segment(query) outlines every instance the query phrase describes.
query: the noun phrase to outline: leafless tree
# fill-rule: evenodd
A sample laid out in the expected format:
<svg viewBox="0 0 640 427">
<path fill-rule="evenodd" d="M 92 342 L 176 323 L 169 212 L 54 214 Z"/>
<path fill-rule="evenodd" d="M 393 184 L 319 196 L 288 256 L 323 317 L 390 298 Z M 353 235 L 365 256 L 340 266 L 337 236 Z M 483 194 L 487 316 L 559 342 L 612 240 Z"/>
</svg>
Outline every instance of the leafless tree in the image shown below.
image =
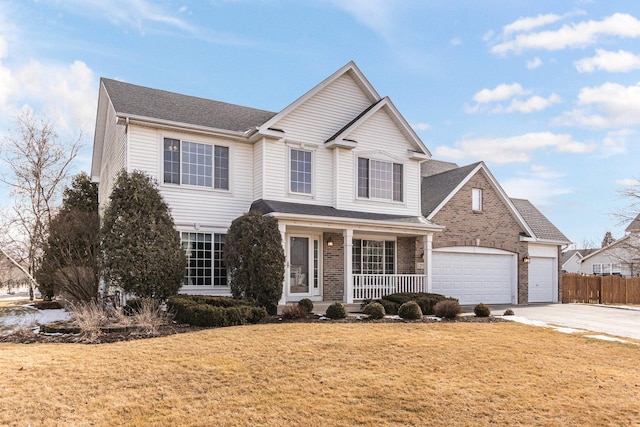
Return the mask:
<svg viewBox="0 0 640 427">
<path fill-rule="evenodd" d="M 71 141 L 60 141 L 52 123 L 46 119 L 37 117 L 31 112 L 27 111 L 16 117 L 14 130 L 0 142 L 0 160 L 1 166 L 0 181 L 9 187 L 13 205 L 5 210 L 0 227 L 0 245 L 5 253 L 10 253 L 15 264 L 23 266 L 31 278 L 37 269 L 43 245 L 46 241 L 47 226 L 60 202 L 62 191 L 70 176 L 70 169 L 80 147 L 81 137 L 79 136 Z M 30 296 L 33 300 L 35 282 L 31 281 Z"/>
</svg>

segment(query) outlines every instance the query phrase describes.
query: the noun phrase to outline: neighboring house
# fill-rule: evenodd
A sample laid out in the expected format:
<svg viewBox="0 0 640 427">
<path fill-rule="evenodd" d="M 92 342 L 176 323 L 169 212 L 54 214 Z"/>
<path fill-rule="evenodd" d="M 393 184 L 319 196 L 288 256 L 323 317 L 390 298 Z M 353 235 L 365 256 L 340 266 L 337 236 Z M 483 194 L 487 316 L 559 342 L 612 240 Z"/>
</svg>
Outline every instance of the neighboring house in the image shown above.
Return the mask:
<svg viewBox="0 0 640 427">
<path fill-rule="evenodd" d="M 433 291 L 458 298 L 462 304 L 489 303 L 503 303 L 558 302 L 560 293 L 560 258 L 562 248 L 571 243 L 550 221 L 527 200 L 509 198 L 483 162 L 460 167 L 454 164 L 429 160 L 422 164 L 422 211 L 427 220 L 445 226 L 444 232 L 434 235 L 432 273 Z"/>
<path fill-rule="evenodd" d="M 567 273 L 582 274 L 581 265 L 582 261 L 586 255 L 587 256 L 598 249 L 581 249 L 579 250 L 567 250 L 562 253 L 562 272 Z"/>
<path fill-rule="evenodd" d="M 581 274 L 610 275 L 618 275 L 628 277 L 640 276 L 640 214 L 629 225 L 626 229 L 626 235 L 610 244 L 592 252 L 584 257 L 581 261 Z"/>
<path fill-rule="evenodd" d="M 119 170 L 143 170 L 158 181 L 161 194 L 168 203 L 189 260 L 181 293 L 225 295 L 231 294 L 222 257 L 227 229 L 233 220 L 251 209 L 276 218 L 285 248 L 286 263 L 281 304 L 307 298 L 317 301 L 343 301 L 349 303 L 400 291 L 430 291 L 458 297 L 462 303 L 517 303 L 558 301 L 559 247 L 570 242 L 528 201 L 508 199 L 483 162 L 459 168 L 453 163 L 430 161 L 431 154 L 388 97 L 381 97 L 354 63 L 350 62 L 278 113 L 163 91 L 103 78 L 100 83 L 91 175 L 99 185 L 99 205 L 104 208 Z"/>
<path fill-rule="evenodd" d="M 258 210 L 277 219 L 286 254 L 286 270 L 281 304 L 302 299 L 355 301 L 397 291 L 426 291 L 431 289 L 429 267 L 416 269 L 416 244 L 430 259 L 432 236 L 443 228 L 427 220 L 421 215 L 420 163 L 432 155 L 388 97 L 380 96 L 354 63 L 350 62 L 280 112 L 270 112 L 143 87 L 103 78 L 100 83 L 91 175 L 99 185 L 99 205 L 105 207 L 116 175 L 121 169 L 145 171 L 158 181 L 160 192 L 169 205 L 189 260 L 181 293 L 229 295 L 230 289 L 222 257 L 226 232 L 232 220 L 251 209 Z"/>
<path fill-rule="evenodd" d="M 30 280 L 28 276 L 11 262 L 7 257 L 0 253 L 0 293 L 5 292 L 11 294 L 19 292 L 28 292 L 30 287 Z"/>
</svg>

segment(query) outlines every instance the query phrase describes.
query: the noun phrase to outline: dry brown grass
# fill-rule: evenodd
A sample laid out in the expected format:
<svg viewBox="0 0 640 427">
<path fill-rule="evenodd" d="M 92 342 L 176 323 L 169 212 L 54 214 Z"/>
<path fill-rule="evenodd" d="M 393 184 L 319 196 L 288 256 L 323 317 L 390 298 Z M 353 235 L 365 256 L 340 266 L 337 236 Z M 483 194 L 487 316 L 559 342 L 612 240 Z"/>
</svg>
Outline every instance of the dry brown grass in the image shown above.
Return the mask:
<svg viewBox="0 0 640 427">
<path fill-rule="evenodd" d="M 4 367 L 0 387 L 0 425 L 137 425 L 310 426 L 471 425 L 475 426 L 504 425 L 576 426 L 633 425 L 640 423 L 640 346 L 606 342 L 513 323 L 385 324 L 304 324 L 292 323 L 223 328 L 145 340 L 99 345 L 61 344 L 0 344 L 0 366 Z"/>
</svg>

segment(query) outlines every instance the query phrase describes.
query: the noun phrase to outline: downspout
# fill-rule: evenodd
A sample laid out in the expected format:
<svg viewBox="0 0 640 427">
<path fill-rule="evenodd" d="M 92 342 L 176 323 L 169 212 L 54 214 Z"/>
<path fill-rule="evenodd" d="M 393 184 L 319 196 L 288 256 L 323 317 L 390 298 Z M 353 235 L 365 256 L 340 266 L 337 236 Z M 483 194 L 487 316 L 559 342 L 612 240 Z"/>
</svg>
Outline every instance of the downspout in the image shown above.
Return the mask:
<svg viewBox="0 0 640 427">
<path fill-rule="evenodd" d="M 128 169 L 130 169 L 129 164 L 130 152 L 129 154 L 130 146 L 130 142 L 129 123 L 129 119 L 128 115 L 125 119 L 125 169 L 128 173 L 132 172 Z"/>
</svg>

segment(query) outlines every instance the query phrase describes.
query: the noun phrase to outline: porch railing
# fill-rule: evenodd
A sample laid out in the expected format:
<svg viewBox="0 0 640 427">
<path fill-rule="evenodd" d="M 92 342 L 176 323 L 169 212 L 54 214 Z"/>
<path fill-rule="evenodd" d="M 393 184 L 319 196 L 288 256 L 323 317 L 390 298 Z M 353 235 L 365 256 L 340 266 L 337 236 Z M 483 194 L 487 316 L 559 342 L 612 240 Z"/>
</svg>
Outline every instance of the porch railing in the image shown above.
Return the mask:
<svg viewBox="0 0 640 427">
<path fill-rule="evenodd" d="M 419 275 L 405 274 L 385 275 L 359 274 L 353 274 L 353 300 L 378 299 L 389 294 L 401 292 L 426 292 L 425 275 Z"/>
</svg>

